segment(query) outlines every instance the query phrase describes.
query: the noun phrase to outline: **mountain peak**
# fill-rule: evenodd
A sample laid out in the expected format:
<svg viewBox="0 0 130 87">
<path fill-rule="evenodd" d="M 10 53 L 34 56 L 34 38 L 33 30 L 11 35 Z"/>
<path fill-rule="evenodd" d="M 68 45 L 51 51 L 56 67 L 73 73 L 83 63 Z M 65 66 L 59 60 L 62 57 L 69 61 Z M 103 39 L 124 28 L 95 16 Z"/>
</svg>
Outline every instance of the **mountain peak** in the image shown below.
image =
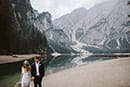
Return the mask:
<svg viewBox="0 0 130 87">
<path fill-rule="evenodd" d="M 73 13 L 86 12 L 87 10 L 87 9 L 83 7 L 79 7 L 81 8 L 78 8 L 72 11 L 72 13 Z"/>
<path fill-rule="evenodd" d="M 43 12 L 39 15 L 40 19 L 42 16 L 43 18 L 46 17 L 51 18 L 51 14 L 48 12 Z"/>
</svg>

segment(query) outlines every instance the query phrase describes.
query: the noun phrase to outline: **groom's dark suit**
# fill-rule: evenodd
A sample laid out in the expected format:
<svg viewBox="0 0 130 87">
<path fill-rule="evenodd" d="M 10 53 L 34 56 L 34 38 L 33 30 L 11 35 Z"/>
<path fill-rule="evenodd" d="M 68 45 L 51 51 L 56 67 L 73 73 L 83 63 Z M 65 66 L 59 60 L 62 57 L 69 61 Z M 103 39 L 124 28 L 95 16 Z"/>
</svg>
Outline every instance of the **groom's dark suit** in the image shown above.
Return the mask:
<svg viewBox="0 0 130 87">
<path fill-rule="evenodd" d="M 36 78 L 34 80 L 34 86 L 37 87 L 38 84 L 39 86 L 40 87 L 41 87 L 41 83 L 42 79 L 45 74 L 44 66 L 40 61 L 38 66 L 39 70 L 38 68 L 39 72 L 38 70 L 39 74 L 38 76 L 37 74 L 36 63 L 34 63 L 36 62 L 32 63 L 31 67 L 32 69 L 32 73 L 31 71 L 32 77 Z"/>
</svg>

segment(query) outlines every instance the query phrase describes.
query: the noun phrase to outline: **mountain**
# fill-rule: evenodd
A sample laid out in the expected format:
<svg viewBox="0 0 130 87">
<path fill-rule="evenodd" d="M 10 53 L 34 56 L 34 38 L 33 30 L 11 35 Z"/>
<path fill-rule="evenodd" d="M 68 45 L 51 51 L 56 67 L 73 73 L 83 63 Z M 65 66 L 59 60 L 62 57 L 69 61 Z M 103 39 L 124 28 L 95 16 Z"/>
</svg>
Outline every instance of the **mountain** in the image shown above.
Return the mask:
<svg viewBox="0 0 130 87">
<path fill-rule="evenodd" d="M 89 9 L 86 9 L 82 7 L 76 9 L 70 13 L 63 16 L 53 21 L 51 19 L 51 14 L 48 12 L 38 13 L 38 11 L 32 8 L 31 3 L 30 5 L 30 0 L 1 0 L 0 3 L 0 41 L 1 39 L 0 48 L 0 54 L 4 53 L 8 54 L 13 53 L 30 53 L 38 51 L 40 49 L 52 49 L 53 51 L 66 53 L 71 52 L 130 52 L 129 47 L 130 49 L 130 24 L 128 16 L 130 12 L 129 8 L 128 3 L 129 0 L 109 0 L 99 4 Z"/>
<path fill-rule="evenodd" d="M 21 53 L 32 53 L 36 52 L 40 49 L 46 49 L 47 47 L 47 42 L 44 30 L 48 29 L 47 24 L 50 24 L 51 22 L 51 17 L 50 13 L 46 12 L 44 12 L 41 14 L 38 13 L 37 10 L 33 9 L 30 3 L 30 0 L 0 0 L 0 35 L 0 54 L 4 54 Z M 39 17 L 44 19 L 41 24 Z M 41 27 L 43 28 L 45 29 L 41 29 Z"/>
<path fill-rule="evenodd" d="M 60 31 L 62 31 L 63 34 L 59 35 L 62 36 L 64 38 L 68 38 L 67 41 L 60 39 L 56 41 L 61 41 L 61 40 L 68 43 L 68 47 L 77 52 L 119 52 L 130 52 L 130 25 L 128 16 L 130 12 L 130 7 L 129 9 L 128 2 L 130 0 L 107 0 L 109 1 L 105 1 L 102 3 L 98 4 L 91 8 L 87 10 L 84 8 L 79 8 L 75 10 L 70 13 L 63 16 L 59 18 L 54 20 L 53 25 L 54 25 L 54 29 L 53 31 L 57 29 Z M 53 34 L 52 37 L 58 36 L 57 35 L 57 34 Z"/>
<path fill-rule="evenodd" d="M 77 51 L 75 51 L 70 47 L 72 43 L 71 38 L 70 39 L 71 35 L 70 34 L 71 30 L 66 30 L 66 27 L 69 26 L 73 26 L 78 20 L 79 19 L 83 17 L 83 15 L 84 17 L 86 13 L 86 9 L 85 8 L 81 8 L 74 10 L 70 15 L 68 14 L 64 16 L 62 16 L 66 19 L 67 19 L 69 20 L 65 20 L 61 18 L 61 20 L 59 17 L 60 22 L 59 20 L 59 24 L 62 23 L 60 26 L 62 27 L 56 27 L 54 23 L 52 24 L 53 23 L 48 24 L 49 29 L 48 27 L 46 30 L 44 29 L 47 39 L 49 46 L 54 52 L 66 53 L 70 53 L 71 51 L 75 52 Z M 39 18 L 41 22 L 44 21 L 44 18 Z M 69 17 L 71 14 L 71 20 L 69 19 L 70 17 Z M 64 24 L 64 23 L 67 23 L 65 27 Z M 80 11 L 82 13 L 79 13 L 79 9 Z M 42 27 L 41 29 L 43 29 Z"/>
</svg>

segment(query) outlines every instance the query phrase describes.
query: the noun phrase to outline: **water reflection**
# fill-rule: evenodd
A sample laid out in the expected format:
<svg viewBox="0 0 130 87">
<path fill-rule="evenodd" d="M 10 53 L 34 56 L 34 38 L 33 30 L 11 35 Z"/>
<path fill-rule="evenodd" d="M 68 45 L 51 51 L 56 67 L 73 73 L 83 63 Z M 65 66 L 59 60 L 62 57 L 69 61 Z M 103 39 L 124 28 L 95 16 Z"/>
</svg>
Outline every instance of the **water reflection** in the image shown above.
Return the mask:
<svg viewBox="0 0 130 87">
<path fill-rule="evenodd" d="M 48 57 L 49 61 L 47 62 L 46 73 L 49 74 L 60 71 L 66 69 L 74 67 L 83 65 L 88 64 L 94 62 L 108 60 L 116 58 L 114 57 L 96 57 L 88 56 L 90 57 L 80 56 L 75 56 L 65 55 L 61 55 L 57 57 L 50 56 L 52 57 Z"/>
<path fill-rule="evenodd" d="M 65 69 L 70 68 L 74 66 L 71 62 L 75 57 L 76 56 L 72 56 L 66 55 L 67 56 L 64 55 L 60 55 L 62 56 L 54 57 L 52 55 L 50 59 L 52 59 L 48 62 L 47 67 L 47 74 L 49 74 L 60 71 Z"/>
</svg>

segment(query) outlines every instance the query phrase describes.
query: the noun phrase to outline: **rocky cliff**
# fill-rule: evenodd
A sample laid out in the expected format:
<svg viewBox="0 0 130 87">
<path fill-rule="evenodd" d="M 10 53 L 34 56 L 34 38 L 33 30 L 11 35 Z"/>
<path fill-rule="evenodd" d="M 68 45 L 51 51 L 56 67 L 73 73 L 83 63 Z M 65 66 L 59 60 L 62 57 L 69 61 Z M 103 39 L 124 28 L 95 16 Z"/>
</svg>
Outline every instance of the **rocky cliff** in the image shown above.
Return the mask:
<svg viewBox="0 0 130 87">
<path fill-rule="evenodd" d="M 41 20 L 39 18 L 41 15 L 35 10 L 32 7 L 30 3 L 30 0 L 1 0 L 0 3 L 0 37 L 1 42 L 0 45 L 0 53 L 11 53 L 9 52 L 14 53 L 31 53 L 37 50 L 46 48 L 47 44 L 47 43 L 44 31 L 39 29 L 41 28 L 39 27 L 43 26 L 45 31 L 46 27 L 47 20 L 46 22 L 46 20 L 41 23 L 43 24 L 39 24 L 39 21 L 37 20 Z M 45 14 L 41 16 L 43 17 L 48 20 L 47 15 L 50 13 L 45 13 L 47 12 L 41 14 Z M 40 25 L 37 25 L 38 24 Z"/>
<path fill-rule="evenodd" d="M 128 15 L 130 13 L 130 9 L 127 3 L 128 3 L 129 0 L 108 0 L 93 7 L 87 10 L 84 8 L 79 8 L 75 10 L 71 13 L 63 16 L 53 21 L 56 28 L 60 29 L 66 35 L 60 35 L 66 38 L 67 37 L 68 39 L 69 47 L 76 51 L 81 52 L 86 52 L 86 50 L 92 52 L 130 52 L 130 23 L 127 21 L 129 20 Z M 64 39 L 58 39 L 64 41 Z"/>
</svg>

